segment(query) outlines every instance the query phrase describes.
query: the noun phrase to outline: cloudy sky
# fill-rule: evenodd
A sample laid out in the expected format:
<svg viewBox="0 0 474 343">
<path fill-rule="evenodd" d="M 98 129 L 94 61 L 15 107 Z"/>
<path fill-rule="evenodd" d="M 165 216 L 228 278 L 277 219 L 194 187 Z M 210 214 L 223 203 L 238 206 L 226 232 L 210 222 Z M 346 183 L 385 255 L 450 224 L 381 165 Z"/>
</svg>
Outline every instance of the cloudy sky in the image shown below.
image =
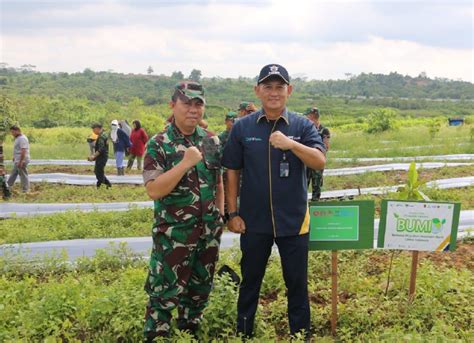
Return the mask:
<svg viewBox="0 0 474 343">
<path fill-rule="evenodd" d="M 300 0 L 249 1 L 161 0 L 70 1 L 66 0 L 46 1 L 0 0 L 1 31 L 0 61 L 15 67 L 25 64 L 37 65 L 37 70 L 74 72 L 90 68 L 94 70 L 112 70 L 125 73 L 145 73 L 148 66 L 152 66 L 156 74 L 168 74 L 178 69 L 186 75 L 194 68 L 201 70 L 204 76 L 238 77 L 243 76 L 254 77 L 265 63 L 279 63 L 287 67 L 291 75 L 306 76 L 311 79 L 342 79 L 348 73 L 357 74 L 362 72 L 387 73 L 393 71 L 414 76 L 423 71 L 431 77 L 443 77 L 474 82 L 474 40 L 473 35 L 474 1 L 467 0 L 461 1 L 336 1 Z"/>
</svg>

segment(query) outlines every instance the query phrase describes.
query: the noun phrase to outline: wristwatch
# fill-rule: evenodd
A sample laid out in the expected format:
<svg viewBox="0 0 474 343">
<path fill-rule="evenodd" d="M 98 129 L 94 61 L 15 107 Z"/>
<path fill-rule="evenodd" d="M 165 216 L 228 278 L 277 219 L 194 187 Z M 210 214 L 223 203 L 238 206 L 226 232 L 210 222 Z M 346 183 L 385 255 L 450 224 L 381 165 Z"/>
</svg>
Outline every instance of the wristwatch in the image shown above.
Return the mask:
<svg viewBox="0 0 474 343">
<path fill-rule="evenodd" d="M 225 214 L 225 218 L 226 222 L 232 219 L 237 216 L 239 216 L 239 212 L 235 211 L 234 212 L 226 213 Z"/>
</svg>

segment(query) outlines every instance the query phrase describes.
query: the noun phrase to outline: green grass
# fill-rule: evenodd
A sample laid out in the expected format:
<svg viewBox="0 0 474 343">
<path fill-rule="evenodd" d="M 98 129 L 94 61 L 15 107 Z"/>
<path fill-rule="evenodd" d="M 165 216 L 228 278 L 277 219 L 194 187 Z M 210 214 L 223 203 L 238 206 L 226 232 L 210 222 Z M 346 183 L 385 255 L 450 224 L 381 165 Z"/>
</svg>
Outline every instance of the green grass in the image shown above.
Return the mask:
<svg viewBox="0 0 474 343">
<path fill-rule="evenodd" d="M 153 219 L 153 209 L 130 209 L 129 211 L 123 212 L 92 212 L 86 213 L 74 211 L 43 216 L 0 220 L 0 244 L 9 243 L 21 243 L 54 240 L 62 240 L 86 238 L 102 238 L 125 237 L 150 236 Z"/>
<path fill-rule="evenodd" d="M 391 186 L 405 183 L 407 178 L 407 171 L 387 171 L 385 172 L 370 172 L 359 174 L 340 176 L 324 176 L 324 190 L 331 190 L 357 188 L 358 187 L 362 188 L 384 186 Z M 432 169 L 418 169 L 419 179 L 423 182 L 428 182 L 434 180 L 470 176 L 474 175 L 474 165 L 469 166 L 447 167 Z"/>
<path fill-rule="evenodd" d="M 11 243 L 21 243 L 54 240 L 60 240 L 90 238 L 106 238 L 147 236 L 151 235 L 151 230 L 153 219 L 153 209 L 132 209 L 125 212 L 99 212 L 85 213 L 74 211 L 43 216 L 0 220 L 0 244 Z M 434 201 L 446 201 L 461 202 L 462 210 L 474 209 L 473 187 L 443 190 L 435 189 L 426 189 L 422 190 Z M 391 193 L 384 195 L 365 195 L 355 198 L 375 200 L 376 216 L 380 213 L 380 204 L 382 199 L 397 199 L 397 193 Z"/>
<path fill-rule="evenodd" d="M 341 128 L 332 128 L 331 149 L 327 158 L 336 157 L 387 157 L 433 155 L 465 153 L 474 153 L 474 145 L 470 135 L 471 126 L 453 127 L 443 126 L 433 139 L 430 135 L 428 125 L 429 119 L 422 121 L 418 119 L 417 126 L 409 126 L 410 120 L 401 121 L 399 129 L 384 132 L 379 134 L 369 134 L 358 128 L 348 130 Z M 31 139 L 31 159 L 86 159 L 89 153 L 88 146 L 85 140 L 90 132 L 88 128 L 63 128 L 41 129 L 25 128 L 25 134 Z M 12 146 L 12 141 L 9 137 L 5 144 L 5 156 L 11 156 Z M 409 149 L 409 147 L 420 146 L 429 146 L 433 144 L 443 146 L 430 147 L 419 149 Z M 215 132 L 219 132 L 224 128 L 216 125 Z M 374 149 L 389 149 L 378 151 Z M 113 158 L 112 148 L 110 157 Z M 354 121 L 354 117 L 349 119 Z M 458 146 L 462 143 L 466 144 Z"/>
<path fill-rule="evenodd" d="M 43 183 L 31 183 L 31 192 L 26 194 L 20 192 L 20 187 L 18 182 L 13 188 L 13 196 L 11 201 L 26 203 L 72 203 L 91 202 L 95 203 L 106 202 L 125 202 L 146 201 L 150 200 L 143 185 L 132 185 L 114 184 L 110 189 L 103 186 L 99 189 L 94 186 L 85 186 L 63 185 L 41 182 Z"/>
<path fill-rule="evenodd" d="M 146 295 L 143 289 L 146 273 L 146 263 L 122 246 L 114 247 L 112 254 L 101 251 L 93 258 L 81 258 L 76 265 L 67 264 L 66 257 L 49 257 L 30 264 L 21 256 L 7 254 L 0 258 L 0 305 L 0 340 L 53 341 L 59 339 L 64 341 L 135 342 L 141 339 Z M 416 299 L 410 305 L 407 301 L 410 260 L 408 252 L 395 256 L 389 292 L 385 297 L 386 272 L 390 253 L 382 251 L 340 251 L 339 256 L 339 293 L 337 341 L 432 342 L 458 341 L 469 342 L 474 338 L 472 322 L 474 287 L 474 273 L 464 265 L 444 264 L 429 256 L 422 258 L 418 271 Z M 287 304 L 279 260 L 275 254 L 270 260 L 263 283 L 255 327 L 256 337 L 252 342 L 271 341 L 288 341 Z M 235 334 L 237 290 L 227 277 L 217 277 L 199 334 L 200 341 L 216 341 L 242 342 Z M 330 252 L 310 252 L 309 271 L 309 290 L 313 336 L 316 341 L 331 342 L 330 333 L 331 294 L 330 287 Z M 220 265 L 228 264 L 238 272 L 239 250 L 231 249 L 221 253 Z M 173 337 L 176 341 L 188 342 L 191 338 L 174 330 Z M 472 255 L 472 245 L 467 244 L 458 246 Z"/>
<path fill-rule="evenodd" d="M 333 130 L 331 141 L 331 149 L 328 155 L 328 160 L 332 157 L 345 157 L 349 158 L 362 157 L 387 157 L 410 156 L 437 155 L 467 153 L 474 153 L 474 142 L 470 141 L 470 126 L 456 127 L 442 127 L 440 131 L 435 138 L 440 138 L 433 140 L 428 131 L 428 127 L 422 126 L 417 127 L 402 127 L 397 130 L 388 131 L 378 134 L 368 134 L 361 131 L 341 132 Z M 443 146 L 420 148 L 422 149 L 410 149 L 410 147 L 421 146 L 429 146 L 433 144 Z M 374 149 L 388 149 L 377 151 Z M 459 146 L 460 143 L 467 144 Z"/>
</svg>

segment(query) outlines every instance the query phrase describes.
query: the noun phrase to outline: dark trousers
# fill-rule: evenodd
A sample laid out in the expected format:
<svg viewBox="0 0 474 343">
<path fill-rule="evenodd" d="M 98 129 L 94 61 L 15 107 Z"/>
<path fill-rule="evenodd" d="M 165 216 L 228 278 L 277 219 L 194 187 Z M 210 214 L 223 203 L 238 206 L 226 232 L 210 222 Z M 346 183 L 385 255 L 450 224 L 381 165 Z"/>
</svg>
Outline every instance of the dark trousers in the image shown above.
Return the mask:
<svg viewBox="0 0 474 343">
<path fill-rule="evenodd" d="M 109 186 L 111 185 L 110 181 L 106 178 L 104 170 L 107 162 L 107 159 L 97 159 L 95 163 L 95 165 L 94 172 L 97 179 L 97 187 L 99 187 L 103 184 L 105 184 Z"/>
<path fill-rule="evenodd" d="M 247 233 L 241 235 L 240 240 L 242 254 L 241 269 L 243 279 L 240 286 L 238 304 L 237 332 L 252 337 L 255 315 L 258 303 L 261 284 L 265 273 L 266 267 L 274 241 L 277 244 L 280 256 L 284 279 L 287 290 L 289 326 L 291 335 L 303 330 L 309 333 L 310 327 L 310 310 L 308 297 L 307 280 L 308 248 L 309 234 L 295 236 L 275 238 L 271 235 Z"/>
</svg>

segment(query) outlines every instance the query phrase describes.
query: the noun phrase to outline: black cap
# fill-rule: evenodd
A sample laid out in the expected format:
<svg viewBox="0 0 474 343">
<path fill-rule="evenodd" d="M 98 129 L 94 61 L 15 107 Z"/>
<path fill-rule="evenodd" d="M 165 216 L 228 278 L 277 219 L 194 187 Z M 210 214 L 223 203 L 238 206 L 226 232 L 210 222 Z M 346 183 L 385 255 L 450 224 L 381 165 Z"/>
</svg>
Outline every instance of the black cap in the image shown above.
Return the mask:
<svg viewBox="0 0 474 343">
<path fill-rule="evenodd" d="M 261 69 L 258 79 L 257 84 L 259 84 L 270 77 L 277 77 L 283 80 L 286 84 L 290 84 L 290 78 L 288 73 L 286 69 L 282 66 L 278 64 L 268 64 Z"/>
</svg>

